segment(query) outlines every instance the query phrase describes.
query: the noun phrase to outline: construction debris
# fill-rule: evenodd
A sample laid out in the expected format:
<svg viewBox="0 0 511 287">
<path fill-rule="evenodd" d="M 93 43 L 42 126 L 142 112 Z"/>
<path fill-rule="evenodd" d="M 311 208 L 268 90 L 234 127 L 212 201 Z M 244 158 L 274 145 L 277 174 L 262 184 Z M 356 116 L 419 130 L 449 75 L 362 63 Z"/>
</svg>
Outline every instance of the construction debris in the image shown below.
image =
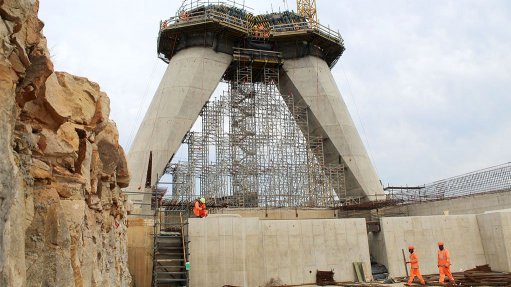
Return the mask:
<svg viewBox="0 0 511 287">
<path fill-rule="evenodd" d="M 388 275 L 388 270 L 386 266 L 382 264 L 380 264 L 376 262 L 371 262 L 371 270 L 372 275 L 375 280 L 382 280 L 387 279 Z"/>
<path fill-rule="evenodd" d="M 456 282 L 457 286 L 511 286 L 511 273 L 493 272 L 489 265 L 483 265 L 481 266 L 476 266 L 476 268 L 467 270 L 463 272 L 458 272 L 452 274 Z M 423 276 L 428 286 L 444 286 L 438 282 L 439 278 L 438 273 L 433 275 L 425 275 Z M 399 281 L 406 281 L 407 278 L 402 277 Z"/>
<path fill-rule="evenodd" d="M 511 286 L 511 273 L 493 272 L 489 265 L 483 265 L 481 266 L 476 266 L 476 268 L 467 270 L 463 272 L 452 273 L 456 281 L 456 286 Z M 327 286 L 362 287 L 376 287 L 393 286 L 394 280 L 383 283 L 379 282 L 365 283 L 343 282 L 335 282 L 333 279 L 334 271 L 319 271 L 318 269 L 316 276 L 316 286 Z M 441 284 L 438 282 L 439 276 L 437 274 L 423 276 L 426 281 L 426 286 L 454 286 L 447 284 Z M 313 282 L 312 284 L 292 285 L 278 285 L 280 286 L 270 285 L 274 287 L 309 286 L 315 286 Z M 395 278 L 397 282 L 405 282 L 409 278 L 403 277 Z"/>
<path fill-rule="evenodd" d="M 334 277 L 334 272 L 332 271 L 321 271 L 317 270 L 316 277 L 316 284 L 320 286 L 330 285 L 331 284 L 335 284 Z"/>
</svg>

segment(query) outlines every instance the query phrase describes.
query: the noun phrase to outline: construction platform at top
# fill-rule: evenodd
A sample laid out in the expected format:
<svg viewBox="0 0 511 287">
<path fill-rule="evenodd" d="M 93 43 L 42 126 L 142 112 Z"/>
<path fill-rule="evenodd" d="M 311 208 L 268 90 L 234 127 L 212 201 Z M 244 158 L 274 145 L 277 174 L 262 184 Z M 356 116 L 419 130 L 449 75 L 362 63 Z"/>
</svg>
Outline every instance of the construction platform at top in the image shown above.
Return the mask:
<svg viewBox="0 0 511 287">
<path fill-rule="evenodd" d="M 232 55 L 236 58 L 236 48 L 279 52 L 279 58 L 267 57 L 265 63 L 276 62 L 280 65 L 280 60 L 298 58 L 310 55 L 321 57 L 331 68 L 335 65 L 345 49 L 340 33 L 296 13 L 291 11 L 275 12 L 267 14 L 255 15 L 249 12 L 250 8 L 232 1 L 185 1 L 175 16 L 161 22 L 158 39 L 157 50 L 159 57 L 167 63 L 180 50 L 195 46 L 210 46 L 216 51 Z"/>
</svg>

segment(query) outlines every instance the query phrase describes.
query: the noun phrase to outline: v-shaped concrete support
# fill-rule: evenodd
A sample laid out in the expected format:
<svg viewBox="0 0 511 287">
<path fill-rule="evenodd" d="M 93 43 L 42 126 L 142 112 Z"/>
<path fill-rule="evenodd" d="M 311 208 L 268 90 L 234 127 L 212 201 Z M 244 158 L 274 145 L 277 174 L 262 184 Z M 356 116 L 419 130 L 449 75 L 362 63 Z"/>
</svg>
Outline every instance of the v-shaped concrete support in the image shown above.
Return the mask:
<svg viewBox="0 0 511 287">
<path fill-rule="evenodd" d="M 133 143 L 128 155 L 131 178 L 129 192 L 144 191 L 147 182 L 151 187 L 163 173 L 167 164 L 177 151 L 183 139 L 198 117 L 200 111 L 209 99 L 232 61 L 232 55 L 215 52 L 209 47 L 192 47 L 180 51 L 172 58 Z M 309 132 L 324 139 L 325 164 L 343 163 L 347 166 L 346 187 L 348 196 L 365 196 L 382 195 L 383 191 L 367 153 L 334 80 L 329 67 L 324 60 L 313 56 L 308 56 L 298 59 L 285 60 L 280 81 L 281 94 L 293 94 L 296 100 L 304 102 L 309 108 Z M 141 201 L 142 197 L 131 197 L 135 201 Z M 147 171 L 151 154 L 151 169 Z"/>
</svg>

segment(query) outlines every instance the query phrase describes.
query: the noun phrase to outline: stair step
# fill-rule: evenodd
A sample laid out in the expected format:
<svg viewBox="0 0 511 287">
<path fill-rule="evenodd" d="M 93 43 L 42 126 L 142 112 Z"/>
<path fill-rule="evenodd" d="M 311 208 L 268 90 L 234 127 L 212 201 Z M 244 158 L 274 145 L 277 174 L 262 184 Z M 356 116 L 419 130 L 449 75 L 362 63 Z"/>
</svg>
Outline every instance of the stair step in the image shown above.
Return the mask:
<svg viewBox="0 0 511 287">
<path fill-rule="evenodd" d="M 180 237 L 167 237 L 165 238 L 156 238 L 156 242 L 164 242 L 162 243 L 169 242 L 171 243 L 176 242 L 182 242 L 182 238 Z"/>
<path fill-rule="evenodd" d="M 156 242 L 156 245 L 159 246 L 177 247 L 183 247 L 183 243 L 181 241 L 178 241 L 174 242 Z"/>
<path fill-rule="evenodd" d="M 187 282 L 187 279 L 182 278 L 176 279 L 161 279 L 157 278 L 154 280 L 158 283 L 164 283 L 181 282 Z"/>
<path fill-rule="evenodd" d="M 168 259 L 156 259 L 157 262 L 174 262 L 178 261 L 179 263 L 179 261 L 182 262 L 185 260 L 181 258 L 182 259 L 174 259 L 170 258 Z"/>
<path fill-rule="evenodd" d="M 166 243 L 168 244 L 156 244 L 155 248 L 156 247 L 158 249 L 183 249 L 182 244 L 170 244 Z"/>
<path fill-rule="evenodd" d="M 172 260 L 173 262 L 184 261 L 183 257 L 182 256 L 178 257 L 159 256 L 154 259 L 158 262 L 163 262 L 167 260 Z"/>
<path fill-rule="evenodd" d="M 165 253 L 161 253 L 159 254 L 157 253 L 153 255 L 158 259 L 184 259 L 183 254 L 184 253 L 177 253 L 173 254 Z"/>
<path fill-rule="evenodd" d="M 153 250 L 157 253 L 163 254 L 167 253 L 169 254 L 176 253 L 183 254 L 183 250 L 181 249 L 163 249 L 160 248 Z"/>
<path fill-rule="evenodd" d="M 171 271 L 167 271 L 170 269 L 177 269 L 181 270 L 185 269 L 185 266 L 180 265 L 172 266 L 165 266 L 157 265 L 159 266 L 155 266 L 156 272 L 160 272 L 158 270 L 164 269 L 165 272 L 173 272 Z"/>
<path fill-rule="evenodd" d="M 181 250 L 183 249 L 181 245 L 179 246 L 176 245 L 172 246 L 167 245 L 163 246 L 161 245 L 157 245 L 153 247 L 155 248 L 154 249 L 172 250 Z"/>
<path fill-rule="evenodd" d="M 158 271 L 155 273 L 159 274 L 168 275 L 185 275 L 188 273 L 185 271 Z"/>
<path fill-rule="evenodd" d="M 182 252 L 183 248 L 173 247 L 169 247 L 155 246 L 154 250 L 164 250 L 176 252 Z"/>
<path fill-rule="evenodd" d="M 158 239 L 174 239 L 179 238 L 180 240 L 182 236 L 179 234 L 180 235 L 175 234 L 177 235 L 156 235 L 155 237 Z"/>
</svg>

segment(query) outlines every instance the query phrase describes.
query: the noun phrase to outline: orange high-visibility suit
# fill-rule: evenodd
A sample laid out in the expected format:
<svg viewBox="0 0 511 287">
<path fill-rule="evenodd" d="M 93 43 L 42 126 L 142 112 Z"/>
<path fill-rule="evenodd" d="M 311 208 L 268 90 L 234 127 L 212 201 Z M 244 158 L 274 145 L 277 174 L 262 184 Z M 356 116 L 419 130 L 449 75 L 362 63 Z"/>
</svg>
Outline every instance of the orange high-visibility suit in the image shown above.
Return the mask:
<svg viewBox="0 0 511 287">
<path fill-rule="evenodd" d="M 206 205 L 197 200 L 195 203 L 195 205 L 193 211 L 195 215 L 202 218 L 208 216 L 208 210 L 206 209 Z"/>
<path fill-rule="evenodd" d="M 413 281 L 416 275 L 419 279 L 421 284 L 425 286 L 425 282 L 420 272 L 419 267 L 419 262 L 417 254 L 415 252 L 410 254 L 410 260 L 409 258 L 410 266 L 410 276 L 408 281 L 408 285 L 410 285 Z"/>
<path fill-rule="evenodd" d="M 450 270 L 450 264 L 451 266 L 450 259 L 450 255 L 448 250 L 444 248 L 443 250 L 439 250 L 438 253 L 438 259 L 439 277 L 439 281 L 440 283 L 444 283 L 445 276 L 447 275 L 450 281 L 454 283 L 455 281 L 452 274 Z"/>
</svg>

